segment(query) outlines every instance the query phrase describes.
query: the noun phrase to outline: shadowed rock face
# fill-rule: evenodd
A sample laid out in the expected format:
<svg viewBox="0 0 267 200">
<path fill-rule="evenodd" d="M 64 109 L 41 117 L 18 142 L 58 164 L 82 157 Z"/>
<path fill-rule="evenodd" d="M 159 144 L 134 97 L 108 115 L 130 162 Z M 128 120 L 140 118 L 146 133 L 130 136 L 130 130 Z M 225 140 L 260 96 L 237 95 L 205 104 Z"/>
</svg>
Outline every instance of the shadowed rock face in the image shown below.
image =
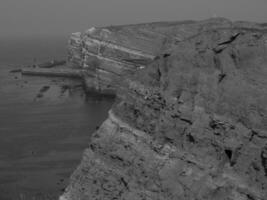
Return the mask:
<svg viewBox="0 0 267 200">
<path fill-rule="evenodd" d="M 60 199 L 64 200 L 87 199 L 94 200 L 115 199 L 136 200 L 147 199 L 151 200 L 202 199 L 218 200 L 222 199 L 239 200 L 266 200 L 267 194 L 267 25 L 243 22 L 233 22 L 223 19 L 212 19 L 205 21 L 176 25 L 168 29 L 169 38 L 160 43 L 160 52 L 153 61 L 142 69 L 136 69 L 134 75 L 126 75 L 117 88 L 119 101 L 113 107 L 109 113 L 109 117 L 94 134 L 90 146 L 84 153 L 82 162 L 72 175 L 70 185 Z"/>
</svg>

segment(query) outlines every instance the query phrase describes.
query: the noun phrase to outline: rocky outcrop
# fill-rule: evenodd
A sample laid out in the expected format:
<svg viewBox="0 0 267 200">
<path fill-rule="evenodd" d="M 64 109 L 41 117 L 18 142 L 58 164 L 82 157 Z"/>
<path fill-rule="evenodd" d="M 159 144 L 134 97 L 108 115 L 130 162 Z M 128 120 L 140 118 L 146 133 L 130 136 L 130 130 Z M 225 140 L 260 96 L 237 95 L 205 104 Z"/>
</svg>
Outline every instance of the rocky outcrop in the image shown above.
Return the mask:
<svg viewBox="0 0 267 200">
<path fill-rule="evenodd" d="M 169 35 L 168 39 L 161 42 L 160 51 L 150 64 L 136 70 L 135 74 L 126 74 L 117 87 L 118 100 L 109 113 L 109 117 L 93 135 L 89 147 L 84 153 L 82 161 L 71 177 L 71 182 L 60 200 L 74 200 L 78 199 L 99 200 L 111 199 L 142 200 L 206 199 L 253 200 L 266 200 L 267 192 L 267 25 L 243 22 L 233 22 L 223 19 L 213 19 L 205 21 L 174 25 L 163 30 Z"/>
<path fill-rule="evenodd" d="M 215 19 L 199 22 L 191 21 L 169 22 L 150 23 L 124 26 L 114 26 L 99 28 L 92 27 L 83 33 L 73 33 L 70 38 L 68 52 L 68 63 L 73 67 L 83 68 L 87 69 L 87 73 L 85 73 L 83 77 L 86 88 L 90 91 L 95 90 L 101 93 L 116 93 L 116 88 L 120 81 L 121 77 L 133 73 L 138 69 L 142 68 L 154 60 L 168 43 L 170 49 L 172 44 L 176 44 L 188 38 L 193 37 L 200 32 L 207 30 L 212 26 L 214 28 L 222 28 L 232 26 L 230 21 L 218 18 Z M 234 25 L 240 27 L 246 24 L 246 27 L 256 26 L 252 23 L 239 22 Z"/>
<path fill-rule="evenodd" d="M 105 93 L 115 93 L 117 84 L 123 75 L 130 74 L 150 63 L 160 51 L 161 46 L 168 38 L 172 28 L 178 25 L 194 23 L 187 20 L 187 22 L 169 23 L 156 23 L 121 26 L 98 28 L 92 27 L 84 33 L 73 33 L 69 41 L 69 63 L 75 67 L 81 67 L 87 69 L 87 73 L 84 77 L 85 84 L 89 90 L 95 90 Z"/>
</svg>

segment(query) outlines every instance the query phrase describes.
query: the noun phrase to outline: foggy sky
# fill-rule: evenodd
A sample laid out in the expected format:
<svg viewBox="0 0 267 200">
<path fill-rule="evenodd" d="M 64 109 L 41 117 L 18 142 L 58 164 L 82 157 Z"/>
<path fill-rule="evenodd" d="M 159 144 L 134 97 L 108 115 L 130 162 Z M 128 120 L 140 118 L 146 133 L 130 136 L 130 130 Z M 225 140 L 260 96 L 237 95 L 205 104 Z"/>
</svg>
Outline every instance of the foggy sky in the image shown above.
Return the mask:
<svg viewBox="0 0 267 200">
<path fill-rule="evenodd" d="M 225 17 L 235 20 L 245 20 L 261 22 L 267 22 L 267 0 L 0 0 L 0 37 L 7 36 L 13 37 L 16 36 L 56 35 L 69 35 L 71 32 L 82 31 L 92 26 L 100 26 L 122 24 L 157 21 L 196 19 L 206 19 L 214 16 Z"/>
</svg>

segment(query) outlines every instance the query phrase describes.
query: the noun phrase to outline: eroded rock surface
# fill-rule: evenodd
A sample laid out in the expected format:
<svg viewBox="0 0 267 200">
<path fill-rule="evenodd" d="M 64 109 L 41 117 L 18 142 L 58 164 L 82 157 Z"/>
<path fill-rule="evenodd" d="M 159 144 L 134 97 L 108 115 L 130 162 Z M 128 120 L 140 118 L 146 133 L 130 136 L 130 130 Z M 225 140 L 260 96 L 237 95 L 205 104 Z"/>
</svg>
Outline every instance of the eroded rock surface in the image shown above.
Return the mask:
<svg viewBox="0 0 267 200">
<path fill-rule="evenodd" d="M 94 134 L 89 147 L 84 153 L 82 162 L 72 175 L 70 184 L 65 193 L 61 196 L 61 200 L 108 200 L 112 199 L 129 200 L 193 200 L 198 199 L 209 200 L 267 200 L 267 25 L 243 22 L 233 22 L 223 19 L 213 19 L 204 21 L 177 25 L 163 32 L 169 35 L 168 39 L 161 42 L 160 49 L 153 61 L 142 69 L 137 69 L 134 75 L 126 75 L 118 88 L 118 100 L 109 113 L 109 117 Z"/>
<path fill-rule="evenodd" d="M 194 21 L 185 21 L 181 22 L 171 22 L 155 23 L 120 26 L 115 26 L 100 28 L 93 27 L 82 33 L 73 33 L 69 41 L 69 63 L 75 67 L 81 67 L 87 69 L 87 73 L 84 74 L 84 80 L 85 84 L 89 90 L 96 90 L 105 93 L 116 93 L 116 87 L 122 76 L 126 74 L 130 74 L 152 62 L 155 57 L 161 50 L 162 45 L 168 40 L 173 31 L 178 27 L 182 28 L 181 35 L 192 34 L 183 28 L 186 24 L 194 24 Z M 176 39 L 180 39 L 177 35 Z"/>
</svg>

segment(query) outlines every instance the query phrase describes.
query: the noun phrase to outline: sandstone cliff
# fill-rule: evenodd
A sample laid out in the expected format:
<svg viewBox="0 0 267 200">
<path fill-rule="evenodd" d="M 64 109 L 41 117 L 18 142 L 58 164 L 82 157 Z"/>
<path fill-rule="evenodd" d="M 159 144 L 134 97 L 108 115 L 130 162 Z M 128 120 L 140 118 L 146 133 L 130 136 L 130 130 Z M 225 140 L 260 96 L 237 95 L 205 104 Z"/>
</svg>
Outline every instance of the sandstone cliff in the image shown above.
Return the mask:
<svg viewBox="0 0 267 200">
<path fill-rule="evenodd" d="M 124 73 L 120 83 L 116 85 L 118 100 L 109 113 L 109 117 L 94 134 L 89 147 L 84 153 L 82 161 L 71 177 L 71 182 L 60 200 L 106 200 L 114 199 L 137 200 L 145 199 L 150 200 L 204 199 L 217 200 L 227 199 L 232 200 L 267 200 L 267 24 L 260 24 L 244 22 L 234 22 L 224 19 L 212 19 L 198 22 L 172 23 L 158 23 L 146 25 L 115 27 L 111 30 L 107 29 L 90 29 L 89 34 L 97 38 L 101 33 L 103 37 L 99 42 L 91 41 L 91 37 L 79 35 L 77 41 L 82 43 L 90 41 L 90 45 L 78 45 L 77 49 L 80 53 L 75 61 L 79 65 L 85 65 L 87 59 L 81 46 L 94 47 L 95 43 L 104 43 L 105 33 L 120 45 L 124 44 L 123 50 L 129 53 L 126 57 L 122 52 L 113 54 L 108 50 L 106 56 L 101 56 L 95 51 L 92 56 L 98 56 L 98 66 L 87 66 L 108 71 L 116 70 L 125 58 L 129 59 L 146 60 L 141 66 L 134 68 L 135 73 Z M 151 32 L 152 27 L 157 31 L 155 39 L 149 36 L 148 43 L 138 43 L 139 30 Z M 104 60 L 108 58 L 120 64 L 108 65 L 104 68 Z M 130 54 L 126 49 L 135 49 L 134 54 Z M 165 39 L 159 40 L 163 34 Z M 115 49 L 122 50 L 118 45 Z"/>
</svg>

